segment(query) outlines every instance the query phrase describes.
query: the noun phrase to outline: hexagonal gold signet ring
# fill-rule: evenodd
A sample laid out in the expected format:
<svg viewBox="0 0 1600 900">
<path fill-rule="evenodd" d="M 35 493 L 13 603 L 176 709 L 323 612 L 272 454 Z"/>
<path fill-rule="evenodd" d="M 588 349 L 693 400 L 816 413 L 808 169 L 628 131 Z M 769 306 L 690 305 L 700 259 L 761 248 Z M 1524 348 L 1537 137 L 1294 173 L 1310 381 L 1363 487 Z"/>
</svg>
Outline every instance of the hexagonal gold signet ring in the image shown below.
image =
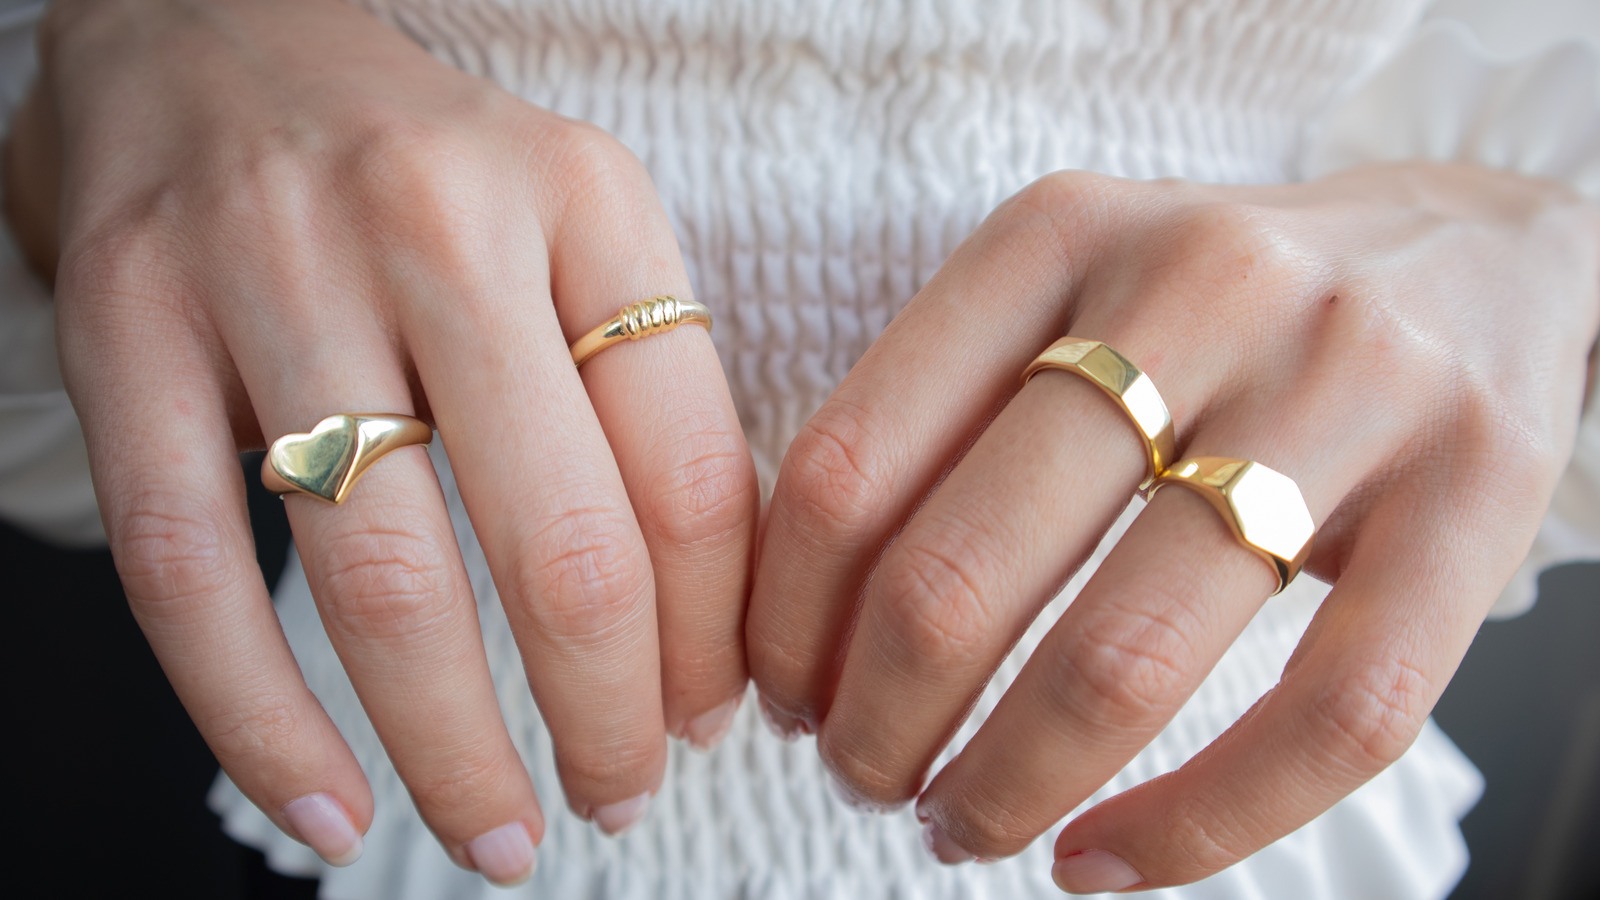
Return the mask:
<svg viewBox="0 0 1600 900">
<path fill-rule="evenodd" d="M 1240 544 L 1272 564 L 1279 581 L 1275 594 L 1282 591 L 1298 574 L 1311 552 L 1315 529 L 1311 515 L 1295 482 L 1287 476 L 1257 462 L 1233 458 L 1201 456 L 1181 459 L 1155 480 L 1150 496 L 1167 484 L 1180 484 L 1200 494 L 1219 512 Z"/>
<path fill-rule="evenodd" d="M 1145 444 L 1147 455 L 1147 473 L 1137 489 L 1146 492 L 1175 456 L 1175 435 L 1173 422 L 1167 407 L 1149 377 L 1132 362 L 1101 341 L 1068 336 L 1058 340 L 1032 361 L 1022 374 L 1023 385 L 1040 372 L 1047 369 L 1066 371 L 1085 379 L 1099 388 L 1121 408 L 1138 431 Z"/>
</svg>

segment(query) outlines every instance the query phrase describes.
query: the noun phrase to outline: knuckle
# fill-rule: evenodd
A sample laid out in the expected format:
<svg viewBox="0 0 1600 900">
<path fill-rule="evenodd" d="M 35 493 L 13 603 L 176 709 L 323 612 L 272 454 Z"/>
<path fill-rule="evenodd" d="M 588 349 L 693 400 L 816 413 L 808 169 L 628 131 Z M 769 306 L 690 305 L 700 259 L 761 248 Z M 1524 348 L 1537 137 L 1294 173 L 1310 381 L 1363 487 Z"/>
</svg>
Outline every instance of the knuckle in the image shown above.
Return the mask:
<svg viewBox="0 0 1600 900">
<path fill-rule="evenodd" d="M 1311 707 L 1311 746 L 1321 747 L 1360 778 L 1369 777 L 1400 758 L 1416 738 L 1431 706 L 1432 686 L 1426 675 L 1411 665 L 1397 660 L 1368 664 L 1326 686 Z"/>
<path fill-rule="evenodd" d="M 253 698 L 247 703 L 230 706 L 198 723 L 199 728 L 219 754 L 231 758 L 235 757 L 256 758 L 263 754 L 279 755 L 287 753 L 294 743 L 301 726 L 297 711 L 298 704 L 291 697 L 275 695 Z"/>
<path fill-rule="evenodd" d="M 1008 244 L 1034 247 L 1043 254 L 1042 262 L 1055 267 L 1072 265 L 1071 254 L 1064 237 L 1076 242 L 1093 242 L 1093 236 L 1100 231 L 1095 221 L 1103 211 L 1118 204 L 1116 180 L 1094 173 L 1072 170 L 1064 170 L 1048 174 L 1027 185 L 1006 201 L 990 219 L 1014 238 Z"/>
<path fill-rule="evenodd" d="M 1120 727 L 1143 727 L 1164 717 L 1182 700 L 1191 684 L 1187 671 L 1195 651 L 1181 626 L 1163 615 L 1138 607 L 1110 607 L 1091 613 L 1072 649 L 1057 658 L 1071 670 L 1068 677 L 1048 680 L 1074 699 L 1060 698 L 1062 704 L 1079 706 L 1093 721 L 1115 723 Z"/>
<path fill-rule="evenodd" d="M 836 729 L 824 728 L 818 748 L 825 764 L 834 777 L 835 783 L 853 805 L 886 810 L 909 800 L 915 795 L 921 773 L 898 773 L 892 770 L 889 757 L 883 753 L 865 752 L 838 739 Z"/>
<path fill-rule="evenodd" d="M 747 615 L 745 639 L 749 676 L 763 700 L 790 714 L 813 716 L 821 705 L 818 699 L 823 693 L 819 682 L 826 671 L 811 641 L 798 639 L 793 624 L 781 610 L 770 605 L 753 604 Z"/>
<path fill-rule="evenodd" d="M 659 748 L 648 741 L 618 740 L 596 747 L 566 749 L 558 752 L 557 764 L 562 783 L 569 786 L 568 796 L 579 796 L 600 792 L 615 785 L 636 783 L 641 773 L 652 773 L 659 765 Z"/>
<path fill-rule="evenodd" d="M 993 803 L 974 803 L 969 801 L 960 807 L 947 830 L 962 848 L 980 858 L 995 859 L 1011 856 L 1024 850 L 1041 831 L 1012 811 Z"/>
<path fill-rule="evenodd" d="M 57 269 L 58 297 L 63 300 L 62 311 L 78 320 L 112 309 L 128 309 L 147 318 L 151 305 L 170 301 L 174 294 L 171 261 L 183 257 L 174 247 L 179 236 L 158 217 L 149 217 L 132 222 L 113 221 L 80 235 L 63 252 Z"/>
<path fill-rule="evenodd" d="M 1220 817 L 1212 805 L 1214 798 L 1199 794 L 1176 796 L 1168 807 L 1162 833 L 1167 835 L 1172 852 L 1164 859 L 1168 871 L 1160 873 L 1143 872 L 1153 883 L 1168 884 L 1186 883 L 1232 866 L 1250 854 L 1252 841 L 1249 835 L 1236 833 L 1224 825 L 1226 821 L 1243 822 L 1238 816 Z"/>
<path fill-rule="evenodd" d="M 953 542 L 946 548 L 917 542 L 893 547 L 875 580 L 881 583 L 875 592 L 880 602 L 874 607 L 889 632 L 916 659 L 931 660 L 963 659 L 981 647 L 990 624 L 981 584 L 983 566 L 971 544 Z"/>
<path fill-rule="evenodd" d="M 481 805 L 486 798 L 504 795 L 514 790 L 510 767 L 504 764 L 495 750 L 486 746 L 468 746 L 434 760 L 429 764 L 404 773 L 404 781 L 419 806 L 426 811 L 469 809 Z"/>
<path fill-rule="evenodd" d="M 266 221 L 269 211 L 285 214 L 277 226 L 285 231 L 305 222 L 315 196 L 315 170 L 309 157 L 289 140 L 279 137 L 262 140 L 239 158 L 214 158 L 213 162 L 226 166 L 230 176 L 199 189 L 198 198 L 203 208 L 227 223 L 258 227 Z"/>
<path fill-rule="evenodd" d="M 489 231 L 482 219 L 484 212 L 497 209 L 485 172 L 482 144 L 447 127 L 432 127 L 397 116 L 379 116 L 365 124 L 362 135 L 340 167 L 338 182 L 352 191 L 365 217 L 395 243 L 411 247 L 423 247 L 447 264 L 470 266 L 491 242 L 481 239 Z"/>
<path fill-rule="evenodd" d="M 1492 483 L 1500 487 L 1506 496 L 1520 498 L 1543 498 L 1567 464 L 1568 454 L 1566 444 L 1555 437 L 1560 430 L 1549 420 L 1547 408 L 1538 404 L 1514 402 L 1482 373 L 1463 373 L 1456 391 L 1452 428 L 1448 440 L 1457 447 L 1464 460 L 1479 462 L 1481 467 L 1495 471 Z M 1534 514 L 1543 513 L 1543 505 L 1535 500 Z"/>
<path fill-rule="evenodd" d="M 575 508 L 551 516 L 536 529 L 518 560 L 514 586 L 521 604 L 544 633 L 582 640 L 601 641 L 625 628 L 647 612 L 653 586 L 650 566 L 627 525 L 613 510 L 598 508 Z"/>
<path fill-rule="evenodd" d="M 850 535 L 859 530 L 885 496 L 886 479 L 878 474 L 877 454 L 872 445 L 874 429 L 867 413 L 856 406 L 835 400 L 828 403 L 800 430 L 786 455 L 775 490 L 774 504 L 788 513 L 800 515 L 813 529 Z"/>
<path fill-rule="evenodd" d="M 1042 176 L 1021 189 L 1013 198 L 1013 205 L 1059 226 L 1066 226 L 1083 210 L 1099 203 L 1111 185 L 1111 180 L 1099 174 L 1076 170 L 1060 170 Z"/>
<path fill-rule="evenodd" d="M 116 522 L 111 538 L 116 566 L 130 600 L 146 616 L 160 616 L 168 610 L 175 612 L 227 591 L 237 579 L 236 550 L 231 544 L 229 531 L 214 520 L 194 511 L 179 511 L 169 498 L 141 500 L 134 510 Z"/>
<path fill-rule="evenodd" d="M 729 537 L 754 523 L 757 502 L 754 468 L 741 438 L 725 429 L 715 428 L 696 431 L 684 437 L 677 448 L 679 461 L 662 469 L 657 475 L 641 505 L 641 522 L 667 543 L 684 547 L 724 544 Z"/>
<path fill-rule="evenodd" d="M 662 641 L 664 695 L 671 706 L 686 705 L 692 699 L 707 695 L 721 697 L 744 688 L 746 676 L 746 660 L 741 631 L 736 624 L 730 629 L 718 629 L 717 642 L 692 645 L 687 641 Z"/>
<path fill-rule="evenodd" d="M 566 121 L 558 125 L 552 160 L 547 172 L 554 177 L 568 197 L 608 198 L 621 186 L 630 186 L 649 181 L 642 164 L 634 154 L 608 132 L 588 122 Z"/>
<path fill-rule="evenodd" d="M 328 536 L 322 542 L 318 561 L 320 597 L 329 610 L 330 618 L 351 633 L 368 638 L 388 638 L 412 635 L 432 629 L 440 622 L 449 606 L 445 601 L 452 583 L 449 571 L 428 541 L 410 533 L 378 530 L 355 530 Z"/>
<path fill-rule="evenodd" d="M 367 113 L 363 121 L 358 124 L 359 135 L 351 144 L 343 165 L 364 189 L 401 200 L 412 190 L 432 191 L 431 186 L 456 169 L 472 152 L 467 142 L 457 137 L 449 127 L 434 127 L 398 113 L 375 110 Z"/>
</svg>

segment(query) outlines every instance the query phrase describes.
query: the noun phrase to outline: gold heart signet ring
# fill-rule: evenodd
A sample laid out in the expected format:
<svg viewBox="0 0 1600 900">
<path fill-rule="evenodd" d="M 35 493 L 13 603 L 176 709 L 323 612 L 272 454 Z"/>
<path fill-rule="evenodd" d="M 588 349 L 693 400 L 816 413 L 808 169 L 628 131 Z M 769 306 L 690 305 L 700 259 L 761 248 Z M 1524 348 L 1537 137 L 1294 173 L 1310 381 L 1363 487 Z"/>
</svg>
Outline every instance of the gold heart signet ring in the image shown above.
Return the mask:
<svg viewBox="0 0 1600 900">
<path fill-rule="evenodd" d="M 430 443 L 433 429 L 421 420 L 406 415 L 375 413 L 349 413 L 332 415 L 322 420 L 308 433 L 287 434 L 272 442 L 262 463 L 261 481 L 268 490 L 278 494 L 303 493 L 337 504 L 343 501 L 362 474 L 382 456 L 400 447 Z"/>
</svg>

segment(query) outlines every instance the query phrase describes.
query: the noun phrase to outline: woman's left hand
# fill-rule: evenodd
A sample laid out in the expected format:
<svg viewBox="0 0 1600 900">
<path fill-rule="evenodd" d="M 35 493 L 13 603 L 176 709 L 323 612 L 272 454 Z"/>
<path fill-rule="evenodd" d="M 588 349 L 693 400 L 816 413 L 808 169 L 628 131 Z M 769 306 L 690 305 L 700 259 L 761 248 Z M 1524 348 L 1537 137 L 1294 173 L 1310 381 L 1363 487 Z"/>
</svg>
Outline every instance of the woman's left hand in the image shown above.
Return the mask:
<svg viewBox="0 0 1600 900">
<path fill-rule="evenodd" d="M 945 861 L 1014 855 L 1102 786 L 1163 729 L 1278 584 L 1272 568 L 1237 544 L 1218 513 L 1192 491 L 1160 490 L 1047 636 L 969 745 L 925 787 L 928 771 L 1009 649 L 1105 533 L 1146 475 L 1144 449 L 1124 413 L 1086 380 L 1048 370 L 1017 391 L 1023 367 L 1062 334 L 1105 341 L 1148 373 L 1172 411 L 1179 455 L 1253 458 L 1297 481 L 1318 529 L 1308 571 L 1334 585 L 1277 686 L 1223 736 L 1177 771 L 1101 803 L 1068 825 L 1056 843 L 1056 882 L 1076 893 L 1182 884 L 1213 874 L 1307 823 L 1408 749 L 1502 587 L 1523 559 L 1572 449 L 1600 314 L 1600 212 L 1557 185 L 1467 166 L 1418 163 L 1354 170 L 1316 182 L 1268 187 L 1211 187 L 1064 173 L 1039 180 L 995 211 L 890 326 L 791 446 L 777 483 L 747 622 L 751 672 L 780 731 L 819 730 L 819 751 L 847 794 L 871 806 L 893 806 L 917 797 L 932 848 Z"/>
</svg>

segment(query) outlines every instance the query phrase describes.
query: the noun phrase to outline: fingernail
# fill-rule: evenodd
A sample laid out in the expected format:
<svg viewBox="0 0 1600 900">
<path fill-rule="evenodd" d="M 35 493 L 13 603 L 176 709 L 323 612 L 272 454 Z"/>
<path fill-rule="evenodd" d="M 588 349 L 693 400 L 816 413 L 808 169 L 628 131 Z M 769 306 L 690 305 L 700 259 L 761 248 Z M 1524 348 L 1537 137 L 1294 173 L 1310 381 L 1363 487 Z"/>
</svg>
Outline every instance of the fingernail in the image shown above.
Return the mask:
<svg viewBox="0 0 1600 900">
<path fill-rule="evenodd" d="M 804 720 L 779 711 L 764 698 L 760 698 L 758 705 L 763 719 L 771 730 L 782 740 L 792 742 L 798 739 L 801 735 L 810 733 L 811 729 Z"/>
<path fill-rule="evenodd" d="M 959 864 L 974 859 L 973 855 L 956 844 L 937 823 L 929 821 L 924 826 L 922 834 L 924 847 L 937 861 L 949 865 Z"/>
<path fill-rule="evenodd" d="M 350 865 L 360 857 L 363 849 L 363 840 L 340 803 L 327 793 L 315 793 L 294 800 L 283 808 L 283 814 L 299 837 L 329 864 L 342 867 Z"/>
<path fill-rule="evenodd" d="M 684 726 L 685 737 L 692 746 L 702 751 L 709 751 L 715 748 L 727 734 L 733 723 L 741 698 L 736 698 L 712 710 L 690 719 Z"/>
<path fill-rule="evenodd" d="M 593 820 L 604 833 L 614 836 L 620 834 L 641 820 L 647 811 L 651 797 L 649 793 L 645 793 L 628 800 L 595 808 L 592 815 Z"/>
<path fill-rule="evenodd" d="M 522 822 L 512 822 L 494 829 L 466 843 L 466 853 L 473 866 L 488 880 L 499 886 L 512 886 L 528 880 L 533 873 L 536 863 L 535 847 L 526 828 Z"/>
<path fill-rule="evenodd" d="M 1111 853 L 1101 850 L 1087 850 L 1072 853 L 1056 862 L 1052 870 L 1052 877 L 1058 887 L 1067 893 L 1088 894 L 1125 890 L 1143 882 L 1143 877 L 1123 860 Z"/>
</svg>

